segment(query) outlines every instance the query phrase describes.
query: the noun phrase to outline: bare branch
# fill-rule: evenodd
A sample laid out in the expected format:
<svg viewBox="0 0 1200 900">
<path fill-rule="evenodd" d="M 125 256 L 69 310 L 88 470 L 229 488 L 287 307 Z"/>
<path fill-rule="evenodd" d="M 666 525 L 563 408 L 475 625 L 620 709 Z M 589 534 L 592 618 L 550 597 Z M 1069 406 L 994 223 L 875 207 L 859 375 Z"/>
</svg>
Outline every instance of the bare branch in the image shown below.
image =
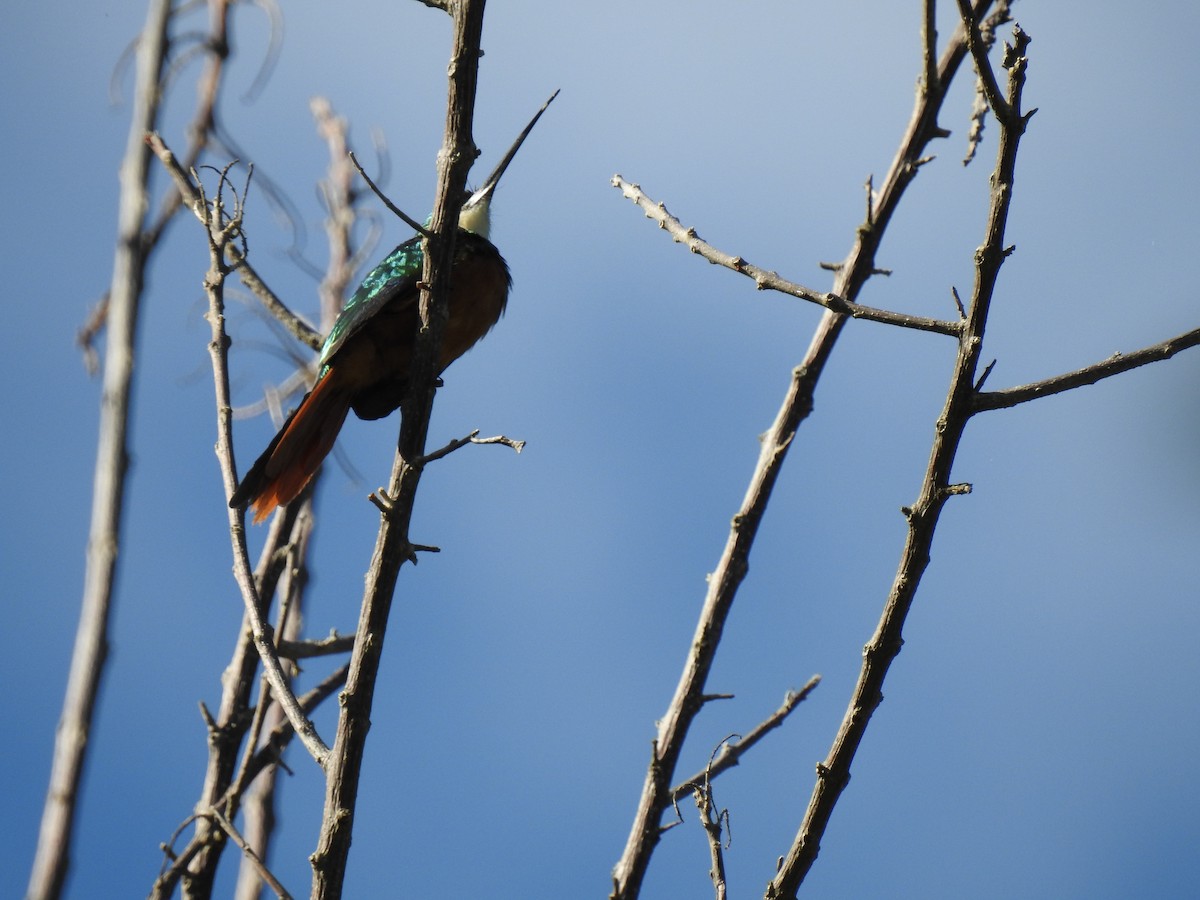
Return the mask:
<svg viewBox="0 0 1200 900">
<path fill-rule="evenodd" d="M 645 212 L 647 218 L 654 220 L 678 242 L 683 244 L 692 252 L 714 264 L 720 265 L 753 279 L 758 290 L 772 290 L 802 299 L 851 318 L 861 318 L 907 328 L 949 335 L 959 334 L 959 323 L 877 309 L 861 305 L 831 292 L 821 293 L 795 282 L 784 279 L 775 272 L 765 270 L 748 262 L 740 256 L 734 256 L 717 249 L 699 237 L 694 228 L 686 227 L 668 212 L 664 204 L 655 202 L 644 193 L 638 185 L 627 182 L 619 175 L 614 175 L 610 183 Z M 874 221 L 873 204 L 868 200 L 868 221 Z"/>
<path fill-rule="evenodd" d="M 694 799 L 701 816 L 701 822 L 708 839 L 711 863 L 710 876 L 713 883 L 716 900 L 725 900 L 727 893 L 727 885 L 723 854 L 723 848 L 728 848 L 731 837 L 729 813 L 727 809 L 717 809 L 712 789 L 710 771 L 706 770 L 705 777 L 694 785 Z M 710 756 L 708 769 L 711 770 L 715 756 L 738 735 L 730 735 L 723 740 Z"/>
<path fill-rule="evenodd" d="M 661 836 L 659 822 L 672 801 L 671 787 L 683 742 L 698 710 L 727 616 L 748 569 L 751 549 L 774 487 L 799 425 L 812 412 L 814 391 L 848 316 L 827 309 L 801 362 L 793 370 L 776 418 L 761 440 L 760 457 L 716 568 L 712 573 L 692 643 L 672 702 L 659 722 L 653 752 L 626 846 L 614 869 L 612 900 L 631 900 L 638 895 L 653 851 Z M 849 253 L 837 272 L 834 294 L 852 303 L 875 270 L 875 252 L 906 189 L 927 159 L 923 151 L 931 140 L 947 135 L 936 123 L 944 95 L 967 53 L 964 31 L 959 26 L 939 60 L 936 82 L 918 94 L 912 116 L 873 204 L 874 220 L 859 227 Z M 983 15 L 992 0 L 977 0 L 976 16 Z"/>
<path fill-rule="evenodd" d="M 487 438 L 478 438 L 479 430 L 477 429 L 466 436 L 452 441 L 440 448 L 425 455 L 420 461 L 421 465 L 441 459 L 465 446 L 472 444 L 481 445 L 498 444 L 509 447 L 517 453 L 521 453 L 525 446 L 525 441 L 512 439 L 503 435 L 499 435 Z"/>
<path fill-rule="evenodd" d="M 1012 115 L 998 117 L 1001 132 L 983 245 L 975 252 L 976 283 L 943 411 L 936 424 L 934 441 L 918 500 L 905 512 L 909 528 L 897 572 L 875 633 L 865 647 L 858 681 L 826 760 L 818 766 L 818 778 L 802 824 L 766 893 L 766 898 L 793 898 L 820 851 L 820 842 L 838 800 L 849 781 L 852 762 L 875 710 L 883 700 L 882 688 L 888 671 L 903 644 L 903 626 L 930 558 L 930 548 L 942 508 L 950 497 L 969 492 L 970 486 L 950 482 L 954 458 L 973 409 L 974 388 L 989 309 L 1000 269 L 1006 257 L 1004 235 L 1012 197 L 1017 149 L 1028 118 L 1019 113 L 1024 80 L 1026 35 L 1015 29 L 1016 56 L 1010 59 L 1007 106 Z"/>
<path fill-rule="evenodd" d="M 967 46 L 973 58 L 983 93 L 997 118 L 1006 121 L 1012 116 L 1012 109 L 1003 97 L 997 80 L 988 57 L 988 46 L 982 37 L 975 12 L 971 7 L 970 0 L 957 0 L 963 26 L 966 30 Z"/>
<path fill-rule="evenodd" d="M 293 660 L 318 657 L 340 653 L 349 652 L 352 648 L 355 639 L 354 635 L 342 635 L 334 631 L 328 636 L 322 639 L 299 641 L 291 641 L 283 640 L 278 643 L 278 651 L 281 657 Z"/>
<path fill-rule="evenodd" d="M 169 0 L 152 0 L 139 43 L 134 110 L 121 169 L 117 243 L 108 298 L 105 361 L 92 506 L 81 609 L 64 701 L 56 734 L 53 760 L 34 861 L 26 896 L 30 900 L 48 900 L 60 896 L 68 868 L 79 786 L 85 763 L 108 642 L 108 630 L 122 521 L 124 517 L 125 477 L 128 465 L 129 417 L 140 306 L 146 263 L 143 247 L 144 210 L 147 206 L 150 156 L 141 137 L 158 121 L 161 98 L 158 85 L 168 46 Z"/>
<path fill-rule="evenodd" d="M 196 855 L 214 844 L 210 832 L 200 830 L 199 823 L 209 820 L 192 814 L 176 830 L 169 842 L 162 844 L 162 849 L 170 864 L 164 866 L 150 894 L 151 900 L 167 900 L 174 894 L 174 888 Z M 291 724 L 285 720 L 275 727 L 247 765 L 242 779 L 245 784 L 252 784 L 259 773 L 280 761 L 282 753 L 294 735 Z M 298 698 L 302 709 L 308 714 L 336 692 L 345 682 L 348 666 L 342 666 L 315 687 Z M 198 823 L 197 833 L 183 850 L 176 854 L 170 849 L 184 829 L 194 821 Z M 226 809 L 234 798 L 230 792 L 218 798 L 211 806 Z M 248 634 L 249 628 L 242 629 Z"/>
<path fill-rule="evenodd" d="M 320 350 L 324 337 L 288 309 L 266 285 L 236 245 L 230 243 L 225 249 L 232 261 L 231 268 L 238 273 L 240 279 L 262 302 L 268 311 L 295 337 L 315 350 Z M 204 204 L 204 199 L 186 171 L 181 167 L 177 159 L 157 133 L 147 133 L 145 139 L 175 183 L 187 206 L 200 218 Z"/>
<path fill-rule="evenodd" d="M 1168 359 L 1180 352 L 1200 344 L 1200 329 L 1194 329 L 1159 343 L 1125 354 L 1119 352 L 1105 360 L 1077 370 L 1032 383 L 998 391 L 976 393 L 971 409 L 976 412 L 1008 408 L 1027 402 L 1096 383 L 1102 380 L 1148 364 Z"/>
<path fill-rule="evenodd" d="M 381 516 L 381 524 L 367 580 L 346 686 L 342 694 L 337 736 L 326 772 L 327 782 L 324 815 L 317 848 L 310 858 L 314 874 L 312 900 L 340 897 L 347 864 L 362 761 L 389 612 L 400 567 L 413 553 L 407 532 L 420 479 L 437 374 L 436 361 L 448 316 L 448 288 L 458 222 L 468 171 L 477 153 L 471 136 L 485 0 L 463 0 L 452 7 L 454 38 L 450 64 L 446 132 L 438 161 L 438 191 L 430 228 L 438 240 L 425 239 L 420 308 L 422 324 L 413 359 L 409 391 L 403 409 L 398 448 L 387 493 L 389 510 Z"/>
<path fill-rule="evenodd" d="M 276 894 L 282 900 L 291 900 L 291 896 L 255 852 L 249 844 L 228 819 L 223 816 L 217 808 L 208 811 L 207 815 L 219 824 L 222 829 L 239 848 L 246 859 L 250 861 L 263 880 Z"/>
<path fill-rule="evenodd" d="M 217 405 L 218 433 L 217 453 L 225 483 L 227 500 L 237 485 L 232 442 L 232 423 L 227 358 L 228 338 L 224 329 L 224 309 L 223 290 L 225 278 L 231 268 L 225 261 L 227 252 L 241 232 L 241 204 L 245 198 L 238 198 L 231 216 L 225 217 L 224 192 L 227 188 L 227 169 L 222 173 L 210 208 L 202 189 L 188 181 L 190 191 L 180 190 L 183 197 L 194 196 L 198 199 L 191 204 L 193 211 L 204 226 L 209 237 L 210 267 L 205 283 L 210 305 L 209 318 L 213 336 L 209 346 L 213 363 Z M 234 573 L 243 597 L 255 645 L 276 698 L 292 723 L 301 741 L 317 763 L 324 766 L 329 750 L 299 706 L 283 672 L 273 640 L 273 629 L 264 621 L 263 610 L 248 562 L 242 510 L 229 509 L 228 513 L 234 557 Z M 157 134 L 148 139 L 164 162 L 173 157 Z"/>
<path fill-rule="evenodd" d="M 712 759 L 705 770 L 697 773 L 672 788 L 672 795 L 677 800 L 696 785 L 706 778 L 714 778 L 739 764 L 742 756 L 755 746 L 768 733 L 781 725 L 784 721 L 808 696 L 821 681 L 820 675 L 815 675 L 798 691 L 789 691 L 783 704 L 767 718 L 735 743 L 727 739 L 722 744 L 717 755 Z"/>
</svg>

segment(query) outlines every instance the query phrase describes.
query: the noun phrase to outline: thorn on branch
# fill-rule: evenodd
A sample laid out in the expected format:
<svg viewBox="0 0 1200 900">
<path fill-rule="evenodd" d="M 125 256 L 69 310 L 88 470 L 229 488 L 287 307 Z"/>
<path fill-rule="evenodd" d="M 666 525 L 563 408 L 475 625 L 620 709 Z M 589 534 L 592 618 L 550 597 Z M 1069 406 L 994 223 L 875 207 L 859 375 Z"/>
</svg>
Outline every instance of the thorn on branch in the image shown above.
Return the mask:
<svg viewBox="0 0 1200 900">
<path fill-rule="evenodd" d="M 993 370 L 997 362 L 994 358 L 987 365 L 973 387 L 973 390 L 977 393 L 980 391 Z"/>
<path fill-rule="evenodd" d="M 952 286 L 952 296 L 961 320 L 965 321 L 967 317 L 965 308 L 956 287 Z"/>
<path fill-rule="evenodd" d="M 220 729 L 207 706 L 202 700 L 199 705 L 200 713 L 205 724 L 210 737 L 218 733 Z"/>
</svg>

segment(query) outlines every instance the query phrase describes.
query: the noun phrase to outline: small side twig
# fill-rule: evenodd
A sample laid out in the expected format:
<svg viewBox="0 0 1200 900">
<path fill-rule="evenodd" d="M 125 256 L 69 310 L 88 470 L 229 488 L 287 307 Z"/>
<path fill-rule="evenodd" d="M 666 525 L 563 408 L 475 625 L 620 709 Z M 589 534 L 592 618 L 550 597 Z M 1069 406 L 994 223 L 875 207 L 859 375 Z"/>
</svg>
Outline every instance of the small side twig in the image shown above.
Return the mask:
<svg viewBox="0 0 1200 900">
<path fill-rule="evenodd" d="M 1200 344 L 1200 329 L 1194 329 L 1161 342 L 1129 353 L 1116 353 L 1107 359 L 1082 368 L 1028 384 L 996 391 L 976 393 L 972 409 L 976 412 L 1006 408 L 1088 385 L 1151 363 L 1169 359 L 1180 352 Z"/>
<path fill-rule="evenodd" d="M 709 764 L 702 779 L 693 785 L 693 795 L 709 845 L 711 863 L 710 876 L 713 883 L 716 900 L 725 900 L 727 893 L 726 873 L 724 864 L 723 851 L 730 846 L 731 836 L 729 809 L 717 809 L 711 783 L 712 778 L 711 771 L 717 754 L 739 735 L 734 734 L 726 737 L 710 755 Z"/>
<path fill-rule="evenodd" d="M 1012 115 L 1012 109 L 1003 96 L 994 71 L 988 58 L 988 45 L 985 41 L 969 0 L 957 0 L 958 6 L 966 34 L 968 49 L 972 56 L 980 82 L 982 91 L 998 120 L 1009 121 Z"/>
<path fill-rule="evenodd" d="M 639 185 L 625 181 L 620 175 L 614 175 L 610 183 L 640 208 L 676 241 L 711 263 L 725 267 L 753 279 L 758 290 L 772 290 L 802 299 L 848 317 L 865 319 L 901 327 L 953 336 L 959 334 L 959 323 L 874 308 L 853 302 L 833 292 L 820 292 L 789 280 L 746 261 L 743 257 L 729 254 L 716 248 L 699 237 L 695 229 L 685 226 L 667 210 L 664 204 L 653 200 L 644 193 Z M 873 223 L 876 215 L 871 186 L 868 181 L 868 218 Z M 883 274 L 882 270 L 874 270 L 874 274 Z"/>
<path fill-rule="evenodd" d="M 300 641 L 291 641 L 283 640 L 278 643 L 278 651 L 281 657 L 294 660 L 332 655 L 351 651 L 355 639 L 354 635 L 343 635 L 334 631 L 325 638 Z"/>
<path fill-rule="evenodd" d="M 216 809 L 211 809 L 207 813 L 221 828 L 241 851 L 244 858 L 250 862 L 263 880 L 276 894 L 282 900 L 292 900 L 292 896 L 282 885 L 231 822 Z"/>
<path fill-rule="evenodd" d="M 260 277 L 236 244 L 230 243 L 225 248 L 231 261 L 229 270 L 236 271 L 245 286 L 258 297 L 268 311 L 295 337 L 315 350 L 319 350 L 324 340 L 323 336 L 285 306 Z M 205 202 L 197 187 L 160 135 L 154 132 L 146 132 L 145 141 L 158 158 L 178 189 L 186 204 L 201 221 Z"/>
<path fill-rule="evenodd" d="M 789 691 L 782 705 L 752 730 L 735 742 L 728 739 L 722 742 L 717 755 L 712 759 L 704 771 L 698 772 L 672 789 L 672 796 L 677 799 L 681 797 L 696 784 L 706 778 L 711 779 L 738 765 L 742 756 L 750 750 L 771 731 L 782 725 L 785 720 L 809 695 L 819 684 L 821 679 L 820 675 L 815 675 L 798 691 Z"/>
<path fill-rule="evenodd" d="M 427 228 L 395 205 L 390 199 L 375 183 L 366 172 L 351 150 L 348 155 L 356 170 L 375 194 L 391 212 L 427 239 L 433 236 Z"/>
<path fill-rule="evenodd" d="M 521 453 L 525 446 L 526 441 L 513 439 L 503 435 L 498 435 L 487 438 L 478 438 L 479 430 L 477 429 L 465 436 L 454 440 L 442 447 L 423 456 L 416 464 L 423 465 L 441 459 L 468 445 L 482 445 L 497 444 L 509 447 L 517 453 Z"/>
</svg>

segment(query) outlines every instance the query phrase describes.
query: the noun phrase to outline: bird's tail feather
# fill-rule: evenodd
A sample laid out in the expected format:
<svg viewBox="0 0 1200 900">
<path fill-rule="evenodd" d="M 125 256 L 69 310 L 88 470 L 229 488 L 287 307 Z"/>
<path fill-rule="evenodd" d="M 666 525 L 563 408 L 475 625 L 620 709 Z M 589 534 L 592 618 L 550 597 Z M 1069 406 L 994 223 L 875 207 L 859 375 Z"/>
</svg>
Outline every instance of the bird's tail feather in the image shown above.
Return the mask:
<svg viewBox="0 0 1200 900">
<path fill-rule="evenodd" d="M 334 369 L 329 368 L 305 397 L 243 479 L 229 503 L 234 509 L 250 502 L 255 525 L 264 521 L 276 507 L 289 503 L 303 490 L 332 448 L 350 407 L 350 393 L 340 389 Z"/>
</svg>

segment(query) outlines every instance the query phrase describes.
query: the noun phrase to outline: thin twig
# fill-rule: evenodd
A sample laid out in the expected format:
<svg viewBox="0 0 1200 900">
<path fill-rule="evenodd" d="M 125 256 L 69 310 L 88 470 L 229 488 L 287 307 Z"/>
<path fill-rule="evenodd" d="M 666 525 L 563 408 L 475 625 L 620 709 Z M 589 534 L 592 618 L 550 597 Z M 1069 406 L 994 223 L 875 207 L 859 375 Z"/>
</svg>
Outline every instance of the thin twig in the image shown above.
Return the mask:
<svg viewBox="0 0 1200 900">
<path fill-rule="evenodd" d="M 244 858 L 250 862 L 266 884 L 272 889 L 281 900 L 292 900 L 291 896 L 268 868 L 262 860 L 231 822 L 222 815 L 220 811 L 214 808 L 206 813 L 213 818 L 241 851 Z"/>
<path fill-rule="evenodd" d="M 728 848 L 731 837 L 729 813 L 727 809 L 717 809 L 711 783 L 712 779 L 711 769 L 718 753 L 739 735 L 733 734 L 723 739 L 710 755 L 709 764 L 702 778 L 694 784 L 694 799 L 701 817 L 701 823 L 708 840 L 711 861 L 710 878 L 713 883 L 716 900 L 725 900 L 727 893 L 727 884 L 723 853 L 723 849 Z"/>
<path fill-rule="evenodd" d="M 269 287 L 249 262 L 241 257 L 237 248 L 230 246 L 229 251 L 235 265 L 234 270 L 244 285 L 260 300 L 267 312 L 280 322 L 287 331 L 299 341 L 314 350 L 320 350 L 324 341 L 324 336 L 287 307 Z"/>
<path fill-rule="evenodd" d="M 248 615 L 243 612 L 232 657 L 221 677 L 222 693 L 215 719 L 208 726 L 208 759 L 202 788 L 195 809 L 222 808 L 230 818 L 235 816 L 241 793 L 231 787 L 243 737 L 253 718 L 250 701 L 259 659 L 255 649 Z M 198 818 L 196 822 L 196 831 L 185 854 L 190 862 L 172 866 L 161 873 L 150 894 L 151 900 L 165 900 L 173 895 L 176 883 L 186 870 L 189 893 L 200 896 L 211 892 L 218 864 L 227 842 L 219 839 L 219 833 L 209 818 Z M 260 602 L 267 604 L 274 591 L 287 555 L 281 549 L 289 539 L 294 516 L 274 520 L 268 531 L 254 574 Z M 241 775 L 241 783 L 250 783 L 252 775 Z"/>
<path fill-rule="evenodd" d="M 425 455 L 420 461 L 421 465 L 441 459 L 458 450 L 468 445 L 484 445 L 497 444 L 509 447 L 518 453 L 523 451 L 526 441 L 513 439 L 501 435 L 486 438 L 478 438 L 479 430 L 475 429 L 467 436 L 453 440 L 441 448 Z"/>
<path fill-rule="evenodd" d="M 954 336 L 959 333 L 960 323 L 889 311 L 862 305 L 831 292 L 819 292 L 750 263 L 740 256 L 731 255 L 714 247 L 699 237 L 694 228 L 686 227 L 675 217 L 669 213 L 663 203 L 654 201 L 643 192 L 640 186 L 626 181 L 619 175 L 614 175 L 611 184 L 622 191 L 623 195 L 641 208 L 647 217 L 655 221 L 679 243 L 711 263 L 720 265 L 753 279 L 758 290 L 772 290 L 799 298 L 852 318 L 860 318 L 906 328 Z M 873 222 L 875 218 L 873 203 L 868 201 L 868 221 Z M 868 196 L 872 192 L 868 183 Z"/>
<path fill-rule="evenodd" d="M 727 740 L 722 743 L 718 754 L 709 764 L 704 771 L 697 773 L 672 788 L 672 795 L 677 800 L 704 778 L 714 778 L 739 764 L 742 757 L 771 731 L 783 724 L 784 720 L 797 708 L 820 683 L 821 679 L 819 675 L 815 675 L 798 691 L 789 691 L 783 704 L 762 722 L 735 742 Z"/>
<path fill-rule="evenodd" d="M 351 651 L 355 639 L 355 635 L 341 635 L 335 631 L 325 638 L 300 641 L 294 641 L 282 640 L 278 642 L 278 650 L 281 657 L 294 660 L 332 655 Z"/>
<path fill-rule="evenodd" d="M 326 272 L 320 286 L 322 331 L 328 333 L 342 309 L 354 275 L 353 262 L 355 258 L 353 231 L 356 215 L 355 207 L 360 193 L 354 188 L 351 167 L 347 165 L 348 143 L 347 122 L 335 114 L 329 101 L 319 96 L 310 101 L 310 109 L 317 125 L 318 134 L 325 139 L 329 154 L 329 170 L 320 187 L 327 208 L 326 231 L 330 249 Z"/>
<path fill-rule="evenodd" d="M 966 30 L 967 46 L 973 58 L 984 95 L 998 120 L 1008 121 L 1012 115 L 1012 110 L 1003 96 L 988 56 L 988 46 L 985 42 L 979 28 L 977 16 L 971 6 L 970 0 L 957 0 L 962 25 Z"/>
<path fill-rule="evenodd" d="M 246 840 L 260 859 L 268 859 L 276 822 L 275 807 L 276 770 L 272 767 L 250 784 L 249 765 L 264 729 L 273 730 L 284 716 L 278 704 L 272 703 L 269 682 L 265 677 L 260 680 L 258 699 L 251 725 L 243 741 L 243 754 L 238 774 L 226 793 L 226 815 L 232 820 L 239 804 L 243 812 L 243 829 Z M 296 514 L 291 540 L 287 546 L 280 584 L 280 597 L 275 628 L 281 638 L 295 640 L 301 632 L 304 593 L 308 583 L 307 560 L 313 528 L 312 493 L 308 490 Z M 235 900 L 258 900 L 260 875 L 255 858 L 243 856 L 234 893 Z M 300 669 L 293 664 L 287 668 L 288 677 L 294 678 Z"/>
<path fill-rule="evenodd" d="M 394 204 L 369 176 L 358 161 L 354 153 L 350 151 L 348 155 L 350 160 L 359 174 L 366 182 L 372 191 L 391 212 L 424 237 L 428 239 L 432 236 L 432 232 L 422 224 L 415 220 Z"/>
<path fill-rule="evenodd" d="M 202 201 L 192 207 L 209 235 L 210 267 L 205 283 L 210 305 L 209 316 L 213 337 L 209 347 L 213 362 L 217 404 L 218 436 L 217 452 L 226 488 L 226 498 L 232 495 L 237 482 L 233 458 L 230 397 L 227 358 L 228 338 L 224 329 L 223 287 L 225 278 L 231 267 L 225 262 L 227 248 L 240 234 L 240 200 L 228 222 L 223 217 L 223 193 L 226 188 L 226 176 L 223 171 L 210 211 L 201 188 L 193 186 Z M 247 555 L 242 511 L 229 509 L 228 513 L 234 557 L 234 573 L 244 601 L 255 645 L 276 698 L 295 728 L 298 736 L 318 765 L 324 765 L 330 751 L 300 708 L 283 672 L 273 641 L 273 631 L 265 620 Z M 151 141 L 156 150 L 161 147 L 160 157 L 169 153 L 158 136 L 153 134 Z"/>
<path fill-rule="evenodd" d="M 231 244 L 225 249 L 232 261 L 232 267 L 242 281 L 260 300 L 268 311 L 295 337 L 315 350 L 319 350 L 323 342 L 323 336 L 286 307 L 264 282 L 236 245 Z M 187 206 L 199 219 L 204 202 L 198 189 L 160 135 L 148 131 L 145 135 L 145 141 L 155 153 L 177 187 Z"/>
<path fill-rule="evenodd" d="M 1128 353 L 1117 353 L 1105 360 L 1079 369 L 1039 381 L 1002 390 L 976 393 L 972 407 L 975 412 L 1007 408 L 1088 385 L 1151 363 L 1168 359 L 1180 352 L 1200 344 L 1200 329 L 1194 329 L 1156 344 Z"/>
</svg>

